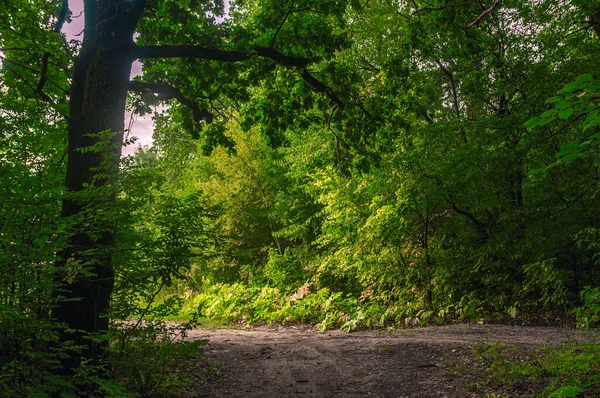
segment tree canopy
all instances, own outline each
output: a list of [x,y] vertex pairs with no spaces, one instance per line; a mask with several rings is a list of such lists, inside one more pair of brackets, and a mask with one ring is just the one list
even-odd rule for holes
[[[583,0],[471,0],[231,0],[85,0],[83,16],[71,15],[67,1],[7,0],[0,14],[0,388],[10,396],[95,395],[144,394],[157,386],[130,362],[144,355],[143,342],[173,336],[164,320],[174,316],[222,318],[234,322],[307,322],[350,330],[362,327],[421,324],[426,322],[485,321],[549,323],[557,319],[588,326],[598,321],[599,251],[599,106],[600,2]],[[123,123],[126,109],[155,118],[154,144],[121,157],[123,145],[135,145]],[[72,18],[85,18],[82,41],[67,41],[62,26]],[[130,79],[131,64],[139,59],[143,66],[143,75]]]

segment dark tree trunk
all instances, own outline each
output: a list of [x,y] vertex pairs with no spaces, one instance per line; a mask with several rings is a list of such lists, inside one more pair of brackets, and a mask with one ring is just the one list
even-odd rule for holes
[[588,24],[593,28],[597,36],[600,38],[600,7],[597,7],[594,14],[590,16],[588,20]]
[[[74,232],[68,243],[69,247],[61,255],[56,281],[60,287],[57,293],[59,300],[58,305],[53,312],[54,317],[77,332],[62,334],[61,341],[73,341],[84,348],[82,352],[73,354],[62,362],[62,374],[69,374],[81,364],[82,358],[95,362],[102,348],[86,337],[108,330],[108,320],[104,315],[108,310],[110,297],[113,287],[113,269],[111,263],[111,248],[114,242],[114,220],[109,217],[115,201],[115,187],[122,143],[125,103],[132,61],[133,35],[135,27],[143,9],[144,1],[102,0],[85,0],[85,34],[80,54],[76,61],[72,84],[68,125],[68,156],[66,186],[72,196],[63,202],[62,217],[76,217]],[[99,151],[87,151],[81,149],[100,144],[110,131],[108,145]],[[94,186],[90,194],[84,191],[90,186]]]

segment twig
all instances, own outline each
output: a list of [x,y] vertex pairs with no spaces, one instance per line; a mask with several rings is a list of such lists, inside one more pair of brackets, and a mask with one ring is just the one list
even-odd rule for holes
[[476,25],[487,15],[496,9],[496,7],[500,4],[501,0],[495,0],[493,4],[487,9],[482,12],[477,19],[467,25],[466,28],[470,28]]
[[[42,97],[46,96],[43,90],[47,81],[49,81],[47,74],[48,68],[48,64],[51,53],[49,52],[45,52],[42,58],[42,67],[41,69],[40,80],[37,86],[36,91]],[[69,16],[70,12],[68,4],[68,0],[62,0],[62,4],[56,24],[54,30],[56,33],[60,33],[65,22]]]
[[[20,62],[12,60],[2,56],[0,56],[0,59],[6,62],[30,71],[37,73],[41,73],[42,77],[53,85],[65,94],[69,95],[69,91],[64,89],[59,85],[47,76],[44,70],[40,72],[35,69],[28,66]],[[34,91],[43,97],[47,95],[40,90],[38,84],[38,88],[34,89]]]

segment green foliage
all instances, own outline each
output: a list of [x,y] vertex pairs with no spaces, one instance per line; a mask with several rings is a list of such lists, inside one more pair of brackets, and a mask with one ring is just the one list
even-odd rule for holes
[[[48,396],[62,381],[51,377],[47,371],[54,367],[67,348],[58,347],[54,350],[48,350],[48,346],[56,346],[61,328],[50,316],[50,306],[55,302],[54,291],[56,284],[53,279],[58,252],[64,248],[72,220],[60,219],[60,204],[64,194],[62,184],[64,169],[61,161],[65,148],[63,137],[65,126],[63,116],[66,104],[43,102],[38,99],[30,84],[39,78],[35,68],[44,51],[57,51],[54,63],[65,64],[67,56],[60,39],[50,29],[49,21],[57,8],[57,1],[37,4],[7,1],[0,12],[0,65],[0,309],[0,396]],[[65,70],[50,68],[47,76],[62,85],[66,79]],[[60,87],[47,88],[48,97],[59,99]],[[18,30],[27,23],[39,27],[20,35]]]
[[[589,11],[555,2],[512,2],[501,5],[465,33],[464,28],[479,16],[474,7],[459,3],[436,8],[420,0],[411,5],[375,1],[365,5],[308,1],[299,3],[245,2],[234,4],[231,15],[241,23],[215,28],[232,31],[222,39],[225,47],[250,49],[253,42],[285,50],[286,54],[319,59],[306,68],[342,100],[345,109],[310,91],[292,70],[280,70],[261,60],[249,65],[223,66],[177,63],[172,65],[152,64],[146,77],[167,76],[191,91],[201,92],[227,75],[218,93],[221,112],[215,125],[201,131],[199,145],[180,136],[187,123],[179,106],[157,119],[155,150],[170,155],[163,174],[182,192],[195,189],[214,216],[204,221],[207,243],[185,281],[174,289],[186,298],[187,317],[200,302],[205,303],[204,316],[222,316],[229,321],[266,322],[308,321],[351,328],[443,322],[501,320],[526,321],[547,319],[575,308],[580,289],[599,280],[591,235],[587,245],[581,245],[581,233],[597,223],[598,160],[593,156],[597,81],[588,73],[594,66],[598,45],[585,30],[572,29],[566,21],[577,21]],[[285,299],[306,285],[312,293],[291,306]],[[327,297],[344,310],[322,310]],[[574,158],[569,147],[575,141],[585,146]],[[205,72],[202,77],[193,77],[191,66]],[[554,108],[534,119],[549,102]]]
[[556,155],[556,161],[547,167],[563,164],[579,158],[593,156],[597,153],[597,148],[600,141],[600,133],[595,132],[600,122],[598,99],[600,92],[600,81],[594,79],[592,74],[585,74],[577,77],[574,81],[567,84],[559,91],[557,96],[550,98],[545,102],[553,104],[553,108],[526,122],[525,127],[533,128],[562,120],[569,121],[572,115],[576,115],[571,122],[580,125],[583,131],[589,134],[583,142],[571,142],[562,146],[560,150]]
[[262,287],[248,287],[238,283],[233,285],[217,284],[211,286],[188,302],[184,308],[184,313],[196,314],[201,318],[227,323],[240,323],[249,324],[278,322],[276,323],[320,324],[319,328],[323,330],[339,327],[352,331],[358,327],[351,327],[352,323],[364,325],[361,321],[365,319],[356,310],[357,300],[349,296],[345,297],[341,292],[331,293],[329,289],[321,289],[313,292],[307,284],[290,293],[285,293],[276,288]]
[[[536,387],[535,396],[550,397],[575,397],[584,394],[595,394],[600,386],[600,380],[598,376],[600,368],[600,346],[596,343],[579,343],[571,342],[558,349],[549,347],[542,348],[533,353],[522,353],[518,348],[509,349],[499,346],[481,344],[475,348],[476,357],[485,364],[485,369],[481,376],[490,382],[499,383],[505,386],[505,391],[510,394],[514,393],[518,394],[518,383],[526,383]],[[515,360],[514,357],[521,357],[521,360]]]
[[[115,331],[113,340],[116,344],[108,349],[112,352],[107,361],[115,378],[107,384],[113,388],[120,388],[121,392],[113,390],[107,392],[109,396],[181,396],[189,382],[190,373],[185,371],[187,361],[201,361],[202,347],[207,344],[207,340],[181,341],[190,326],[169,325],[161,321],[149,322],[132,324],[122,323]],[[161,317],[167,316],[162,310]]]
[[[589,327],[598,322],[599,184],[598,144],[600,83],[594,75],[600,43],[590,27],[598,11],[595,1],[504,1],[484,16],[476,3],[416,1],[234,1],[227,19],[217,24],[225,9],[222,1],[152,1],[136,29],[138,46],[193,45],[217,51],[240,51],[246,61],[228,62],[198,58],[144,59],[142,82],[171,84],[185,101],[170,101],[166,110],[155,115],[154,146],[123,159],[117,185],[115,166],[107,156],[119,135],[109,131],[84,136],[96,143],[77,152],[99,156],[106,166],[91,171],[96,175],[80,193],[64,192],[68,89],[77,43],[68,43],[51,28],[61,2],[8,0],[0,12],[0,42],[0,198],[0,389],[10,395],[47,395],[87,388],[114,396],[162,394],[183,384],[178,376],[162,371],[180,357],[193,354],[197,348],[173,342],[178,332],[163,320],[201,317],[228,322],[299,322],[346,330],[375,327],[412,326],[442,322],[541,321],[573,313],[579,326]],[[115,286],[108,315],[112,329],[105,335],[90,336],[108,347],[103,363],[85,363],[73,378],[51,376],[61,357],[82,348],[62,344],[71,333],[49,317],[60,295],[57,286],[93,274],[90,262],[102,254],[115,268]],[[539,365],[512,369],[514,374],[553,374],[557,381],[546,393],[564,397],[595,388],[597,380],[581,378],[568,369],[590,376],[598,364],[584,352],[596,352],[593,345],[581,351],[571,345]],[[78,224],[93,241],[116,227],[115,245],[89,254],[90,261],[57,262]],[[306,57],[307,65],[297,68],[259,56],[256,46],[271,48],[286,57]],[[129,100],[130,107],[147,114],[165,98],[145,93]],[[75,219],[60,217],[64,199],[86,204]],[[40,60],[49,53],[44,90],[40,91]],[[195,120],[199,109],[212,114],[212,123]]]
[[575,308],[574,312],[577,318],[577,322],[579,327],[589,328],[600,323],[600,288],[593,288],[590,286],[585,286],[580,294],[582,303],[580,307]]

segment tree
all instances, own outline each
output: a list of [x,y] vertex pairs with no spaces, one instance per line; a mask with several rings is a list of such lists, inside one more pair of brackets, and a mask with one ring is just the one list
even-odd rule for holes
[[[223,3],[211,7],[212,2],[192,1],[189,6],[195,13],[186,11],[183,3],[172,1],[153,1],[85,0],[85,31],[80,51],[75,62],[70,91],[68,125],[68,157],[66,175],[66,188],[72,195],[63,201],[61,216],[77,220],[66,249],[62,251],[58,267],[64,270],[55,276],[60,284],[58,304],[53,313],[57,320],[65,324],[72,334],[62,333],[62,341],[72,340],[84,349],[80,354],[75,352],[63,361],[63,370],[68,375],[80,365],[82,357],[94,361],[100,356],[101,346],[94,336],[108,329],[107,312],[109,308],[114,276],[111,260],[111,248],[115,245],[114,206],[119,162],[123,138],[123,123],[127,93],[131,90],[157,93],[167,98],[174,98],[190,108],[195,122],[212,120],[210,113],[188,98],[179,89],[161,82],[129,82],[131,63],[136,59],[200,59],[227,63],[248,61],[258,57],[267,59],[278,65],[297,70],[299,76],[314,90],[323,93],[341,107],[341,102],[331,89],[314,77],[307,69],[316,59],[312,57],[288,56],[277,50],[274,36],[269,46],[254,45],[246,40],[242,41],[243,50],[228,50],[196,44],[152,45],[138,46],[133,38],[141,18],[157,18],[139,28],[142,33],[157,33],[154,37],[159,44],[172,37],[177,41],[191,36],[194,42],[206,41],[199,32],[189,32],[175,21],[181,17],[197,29],[204,24],[216,31],[213,18],[205,15],[209,12],[221,13]],[[308,0],[306,10],[316,9],[329,14],[333,7],[345,9],[334,2],[324,4]],[[245,34],[243,29],[234,33],[241,37]],[[286,13],[282,26],[289,15],[299,9]]]

